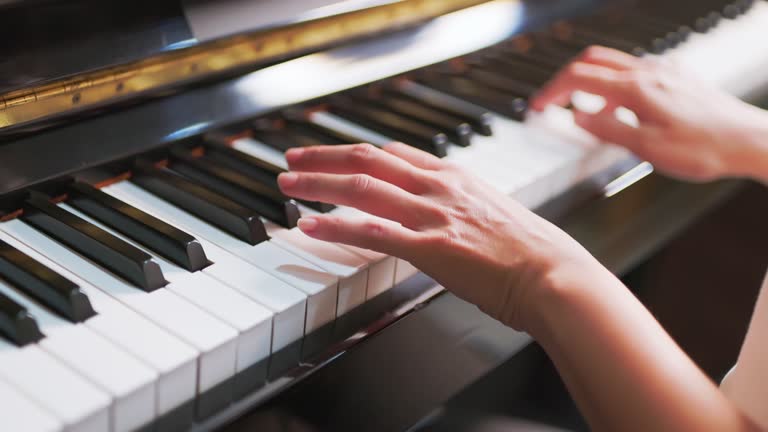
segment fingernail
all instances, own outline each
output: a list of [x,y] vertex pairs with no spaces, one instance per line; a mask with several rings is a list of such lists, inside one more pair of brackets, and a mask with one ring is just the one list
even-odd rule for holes
[[279,175],[278,178],[278,183],[281,188],[291,188],[297,183],[298,179],[298,174],[291,172],[287,172]]
[[304,153],[304,149],[300,148],[293,148],[288,150],[285,154],[286,160],[289,164],[294,163],[301,159]]
[[312,232],[317,228],[318,224],[317,218],[309,217],[303,217],[298,220],[298,226],[303,232],[308,233]]

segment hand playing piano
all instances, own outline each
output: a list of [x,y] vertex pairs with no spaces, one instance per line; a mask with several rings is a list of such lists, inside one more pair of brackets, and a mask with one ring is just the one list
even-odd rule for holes
[[527,329],[542,303],[538,297],[545,296],[555,281],[588,282],[575,280],[581,277],[611,276],[581,246],[558,228],[459,168],[432,155],[403,144],[394,143],[382,149],[365,145],[295,148],[285,154],[292,172],[280,175],[279,182],[285,194],[301,199],[326,202],[357,208],[376,217],[358,219],[327,215],[304,217],[299,222],[299,228],[312,237],[374,250],[407,260],[460,297],[478,306],[485,312],[506,324],[519,329]]
[[[551,104],[564,106],[570,103],[573,92],[578,90],[603,96],[606,100],[606,107],[596,115],[575,110],[576,123],[602,140],[624,146],[665,173],[690,180],[703,181],[732,176],[749,176],[764,179],[768,176],[765,171],[768,148],[768,115],[763,111],[746,103],[715,87],[699,81],[673,65],[649,58],[640,58],[612,49],[596,46],[586,50],[550,82],[532,102],[532,109],[541,111]],[[621,105],[637,114],[640,127],[633,127],[619,121],[613,113]]]

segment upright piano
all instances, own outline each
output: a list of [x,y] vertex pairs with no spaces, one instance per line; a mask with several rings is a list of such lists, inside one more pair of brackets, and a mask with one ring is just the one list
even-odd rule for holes
[[[323,2],[13,0],[0,2],[0,30],[6,43],[0,65],[0,429],[11,431],[407,430],[458,392],[530,344],[530,338],[498,324],[445,291],[406,261],[365,250],[311,240],[295,228],[301,214],[323,213],[354,214],[351,209],[288,199],[276,188],[276,176],[287,168],[283,153],[288,147],[365,142],[380,146],[398,140],[454,162],[570,231],[619,274],[732,189],[728,182],[689,196],[659,178],[644,188],[654,167],[576,127],[568,108],[529,113],[526,102],[556,71],[589,45],[607,45],[636,55],[664,57],[742,98],[758,102],[768,83],[768,51],[759,48],[768,38],[768,2],[758,0],[632,1],[410,0]],[[642,226],[642,211],[664,199],[681,209],[629,244],[611,242],[614,228]],[[593,95],[579,94],[573,104],[599,104]],[[262,14],[281,9],[280,17]]]

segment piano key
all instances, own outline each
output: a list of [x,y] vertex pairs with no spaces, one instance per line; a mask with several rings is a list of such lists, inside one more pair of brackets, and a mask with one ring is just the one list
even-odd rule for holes
[[31,316],[26,308],[5,295],[0,294],[0,335],[19,346],[23,346],[38,341],[44,337],[39,328],[35,319]]
[[131,431],[149,423],[156,418],[155,391],[154,383],[158,377],[155,372],[124,351],[84,326],[69,324],[46,310],[5,283],[0,283],[0,292],[20,303],[35,315],[40,326],[47,336],[38,345],[59,359],[82,376],[94,383],[113,398],[110,414],[113,432]]
[[304,146],[317,145],[355,144],[359,141],[354,137],[313,123],[302,118],[303,119],[291,119],[287,120],[286,130],[295,136],[297,140],[302,141]]
[[204,251],[196,239],[188,234],[116,199],[85,183],[78,182],[71,185],[68,190],[68,203],[114,229],[132,238],[136,239],[157,253],[190,271],[199,271],[209,264]]
[[[155,257],[170,283],[166,288],[189,301],[238,331],[239,335],[237,343],[237,372],[243,372],[267,359],[271,352],[272,340],[272,323],[273,313],[263,306],[222,283],[204,272],[192,273],[161,258]],[[88,217],[61,203],[63,208],[86,220]],[[128,238],[122,240],[132,243]],[[90,219],[90,223],[99,223]],[[133,243],[137,248],[142,246]],[[102,229],[109,230],[102,225]]]
[[292,136],[286,133],[284,128],[281,122],[271,119],[257,119],[252,123],[251,132],[253,138],[275,149],[280,152],[285,152],[291,148],[297,147],[301,146],[301,142],[294,140]]
[[545,53],[538,52],[532,49],[522,50],[514,46],[501,45],[488,50],[491,54],[530,64],[556,72],[568,63],[569,58],[562,59],[549,56]]
[[463,146],[471,145],[472,127],[462,119],[456,117],[426,106],[416,103],[404,98],[399,98],[389,95],[383,94],[375,96],[359,96],[369,104],[376,104],[395,113],[429,125],[444,131],[451,141],[456,144]]
[[[169,333],[95,287],[5,232],[0,231],[0,239],[59,274],[77,284],[89,298],[97,314],[92,318],[86,321],[85,325],[121,347],[154,369],[159,376],[156,383],[158,415],[167,415],[194,398],[196,391],[197,368],[196,359],[200,353],[189,345]],[[192,413],[190,411],[173,416],[175,424],[187,425],[192,423]]]
[[297,228],[289,230],[267,222],[267,229],[270,234],[273,243],[339,278],[338,293],[337,316],[342,316],[364,302],[367,294],[368,270],[369,263],[362,257],[347,251],[337,245],[317,240],[310,237]]
[[387,136],[425,150],[439,157],[444,157],[447,153],[448,138],[445,134],[438,130],[423,125],[396,114],[362,104],[357,104],[351,99],[339,97],[331,100],[329,107],[331,113],[367,128],[381,133]]
[[95,313],[88,298],[76,284],[47,268],[0,239],[0,276],[62,316],[74,322],[80,322],[92,317]]
[[226,381],[234,375],[236,360],[236,330],[208,314],[201,309],[166,289],[160,289],[150,292],[140,290],[96,266],[86,259],[38,231],[22,220],[13,220],[0,224],[0,229],[24,244],[49,258],[128,307],[166,330],[199,351],[198,366],[197,394],[201,395]]
[[394,284],[399,284],[405,281],[418,274],[419,272],[418,268],[406,261],[398,258],[396,265]]
[[3,408],[3,426],[6,430],[13,431],[38,432],[58,432],[63,431],[64,424],[17,390],[5,382],[0,381],[0,404]]
[[234,148],[238,140],[235,140],[231,143],[225,138],[212,134],[205,137],[205,148],[206,156],[210,159],[227,166],[247,176],[252,179],[268,186],[275,190],[279,190],[277,179],[278,175],[287,170],[282,164],[286,162],[283,154],[278,153],[279,164],[271,163],[261,158],[257,158],[243,152],[238,151]]
[[290,228],[295,227],[300,216],[296,203],[284,195],[278,190],[269,187],[242,174],[205,157],[195,157],[188,150],[174,147],[171,151],[172,164],[171,169],[189,178],[205,187],[255,211],[260,215],[281,225]]
[[[378,132],[364,127],[347,119],[338,116],[329,112],[320,110],[311,112],[308,116],[309,121],[322,127],[355,137],[355,141],[359,143],[368,143],[379,147],[383,147],[395,141],[392,137],[385,136]],[[239,144],[236,148],[241,151],[251,153],[249,146],[240,146]],[[255,151],[252,155],[259,156]]]
[[166,282],[158,265],[152,261],[150,256],[138,250],[109,234],[60,209],[45,197],[41,195],[34,194],[25,201],[23,220],[51,236],[123,278],[141,288],[150,291],[163,287]]
[[[283,154],[276,155],[277,162],[276,164],[255,156],[249,152],[248,147],[258,148],[261,152],[267,146],[252,146],[248,144],[256,142],[249,138],[244,138],[233,141],[232,146],[225,142],[210,138],[211,142],[206,147],[206,157],[244,175],[253,180],[257,181],[282,194],[277,182],[277,176],[287,170],[287,163]],[[300,201],[306,205],[319,211],[324,212],[332,210],[335,206],[324,203]],[[271,153],[267,158],[276,156]]]
[[134,166],[134,176],[130,179],[135,183],[157,194],[179,206],[193,212],[213,224],[251,244],[256,244],[266,240],[267,236],[261,221],[255,212],[244,207],[231,200],[190,181],[163,168],[159,168],[147,161],[138,160]]
[[390,88],[385,88],[385,91],[411,99],[412,102],[420,103],[458,117],[469,123],[477,133],[486,136],[491,136],[493,132],[491,126],[491,116],[489,112],[482,108],[462,101],[447,99],[427,88],[410,81],[400,80]]
[[471,68],[462,75],[471,80],[483,83],[484,85],[503,92],[506,94],[523,98],[528,99],[538,90],[538,86],[524,80],[518,78],[511,74],[505,74],[490,70],[475,68]]
[[524,62],[502,55],[483,54],[476,56],[469,56],[463,61],[471,67],[482,69],[513,78],[521,79],[533,86],[541,86],[552,78],[556,70],[546,69],[532,64],[528,62]]
[[[649,52],[656,54],[662,54],[672,47],[669,41],[664,38],[664,35],[659,36],[655,36],[650,32],[627,25],[628,21],[620,25],[591,21],[583,23],[577,21],[573,23],[574,29],[585,35],[592,35],[613,41],[619,46],[624,48],[633,47],[629,50],[639,47],[647,48]],[[575,49],[584,49],[579,44],[570,44],[566,41],[561,40],[560,43],[571,46]]]
[[[282,194],[277,183],[277,176],[286,171],[288,165],[283,154],[278,155],[278,164],[274,164],[265,160],[258,156],[266,147],[249,138],[244,138],[233,141],[232,146],[221,144],[213,144],[207,147],[206,157],[244,175],[256,180]],[[323,213],[331,210],[335,207],[330,204],[316,202],[300,201],[305,205]]]
[[[252,289],[261,288],[263,301],[275,310],[284,311],[283,318],[278,318],[277,322],[291,323],[290,319],[297,306],[306,302],[306,316],[305,333],[310,333],[335,318],[338,292],[338,278],[274,245],[268,241],[252,247],[235,239],[223,231],[168,203],[158,197],[127,182],[123,182],[103,188],[105,192],[132,204],[159,218],[194,233],[202,241],[211,242],[205,246],[216,263],[205,270],[215,277],[227,281],[234,286],[241,286],[235,279],[245,277],[249,274],[261,274],[254,270],[262,269],[279,280],[287,283],[290,287],[275,283],[267,278],[268,283],[253,285]],[[236,271],[240,259],[244,260],[257,268],[250,272]],[[292,341],[281,339],[281,347]]]
[[519,97],[513,97],[502,95],[499,91],[462,77],[452,76],[446,76],[438,74],[428,74],[421,76],[415,77],[417,82],[426,86],[454,96],[459,99],[463,99],[491,110],[512,119],[520,121],[524,119],[527,108],[527,101]]
[[36,345],[29,345],[22,348],[18,348],[0,339],[0,378],[43,409],[63,424],[67,432],[102,432],[110,430],[110,396],[80,376],[60,361]]
[[[366,300],[372,299],[393,287],[394,283],[397,259],[393,257],[369,250],[343,244],[339,244],[340,247],[362,257],[367,260],[369,264],[368,274],[368,286],[366,296]],[[331,212],[336,215],[347,217],[372,217],[352,207],[338,207]],[[308,210],[306,214],[310,214],[313,210]]]

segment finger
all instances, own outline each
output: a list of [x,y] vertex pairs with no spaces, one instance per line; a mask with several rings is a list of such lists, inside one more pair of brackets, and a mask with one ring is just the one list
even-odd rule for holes
[[570,103],[573,92],[579,90],[602,96],[608,100],[613,100],[622,105],[628,100],[627,87],[619,72],[606,67],[582,62],[574,62],[558,73],[554,79],[547,84],[531,102],[531,107],[537,111],[541,111],[551,104],[565,106]]
[[581,111],[575,111],[574,116],[576,123],[581,127],[603,141],[619,145],[625,147],[634,152],[642,152],[644,143],[647,142],[647,129],[643,127],[634,127],[626,124],[617,119],[614,108],[608,107],[595,114],[588,113]]
[[436,220],[439,216],[426,201],[391,184],[363,174],[349,175],[292,172],[279,175],[278,182],[283,192],[288,195],[302,200],[315,201],[353,207],[370,214],[398,222],[407,227],[416,229],[429,226],[433,223],[440,222]]
[[324,146],[291,149],[286,154],[286,158],[292,171],[317,172],[336,174],[366,174],[392,184],[415,194],[420,194],[426,191],[425,179],[422,171],[404,160],[369,144],[360,144],[356,145]]
[[299,228],[306,234],[314,238],[325,241],[345,244],[375,251],[409,260],[415,257],[417,248],[420,243],[421,237],[418,233],[393,222],[378,218],[347,218],[329,215],[317,215],[301,218],[298,223]]
[[416,167],[427,170],[440,170],[444,165],[443,161],[439,158],[431,154],[400,142],[394,142],[383,147],[383,150],[404,160]]
[[618,50],[602,46],[595,45],[587,48],[577,57],[578,61],[586,63],[606,67],[618,71],[627,71],[647,68],[649,64],[645,60]]

